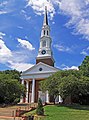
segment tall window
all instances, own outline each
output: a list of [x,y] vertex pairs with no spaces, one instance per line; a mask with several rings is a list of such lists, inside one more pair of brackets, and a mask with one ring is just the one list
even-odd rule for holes
[[44,36],[45,34],[45,29],[44,31]]
[[48,34],[48,29],[47,31],[47,36]]
[[44,40],[42,44],[42,47],[46,47],[46,41]]

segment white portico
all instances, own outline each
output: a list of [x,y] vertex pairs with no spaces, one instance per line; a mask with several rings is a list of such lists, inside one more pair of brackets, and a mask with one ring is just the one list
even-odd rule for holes
[[48,91],[47,91],[44,93],[43,94],[41,90],[40,92],[39,86],[39,82],[42,80],[44,80],[51,75],[56,72],[60,70],[56,68],[48,65],[44,63],[40,62],[39,63],[35,65],[29,69],[22,73],[21,77],[22,81],[22,84],[24,84],[26,88],[26,97],[24,98],[22,97],[20,102],[31,103],[37,102],[39,97],[41,98],[43,102],[47,102],[47,103],[49,102],[49,98]]

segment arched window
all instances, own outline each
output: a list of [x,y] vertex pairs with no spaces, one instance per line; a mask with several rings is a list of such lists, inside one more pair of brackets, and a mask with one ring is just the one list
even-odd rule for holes
[[45,29],[44,31],[44,36],[45,34]]
[[47,31],[47,36],[48,34],[48,29]]
[[42,47],[46,47],[46,41],[43,41],[42,46]]

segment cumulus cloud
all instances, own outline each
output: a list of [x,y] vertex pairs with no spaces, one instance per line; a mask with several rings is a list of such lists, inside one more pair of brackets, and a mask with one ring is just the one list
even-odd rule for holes
[[20,13],[22,14],[20,15],[23,15],[25,19],[29,21],[31,18],[31,16],[30,15],[26,13],[26,11],[22,9]]
[[67,15],[68,17],[69,15],[69,20],[67,24],[66,22],[66,26],[69,27],[71,27],[75,30],[73,31],[75,34],[79,34],[83,35],[84,38],[88,40],[89,40],[89,6],[88,8],[89,4],[89,0],[68,0],[66,3],[66,0],[62,0],[60,5],[59,6],[63,14]]
[[84,48],[80,54],[85,55],[83,56],[88,56],[89,54],[89,48],[88,46],[85,50]]
[[64,45],[60,45],[56,44],[55,46],[54,44],[54,49],[55,47],[58,51],[65,52],[71,52],[72,51],[71,48],[63,46]]
[[8,61],[9,65],[10,68],[15,69],[19,71],[24,71],[32,67],[34,65],[32,64],[27,63],[23,63],[15,62],[15,63],[11,61]]
[[52,0],[36,0],[38,1],[34,0],[27,0],[28,4],[26,5],[32,7],[35,13],[40,15],[43,14],[44,10],[44,6],[47,6],[48,8],[49,13],[51,17],[50,18],[52,19],[55,13],[58,12],[55,8],[57,7],[55,6],[59,7],[59,13],[63,14],[69,17],[69,21],[66,24],[66,26],[71,28],[72,26],[73,30],[73,33],[74,31],[75,35],[79,34],[83,36],[85,39],[89,40],[89,0],[66,0],[68,1],[64,0],[54,0],[56,1]]
[[0,16],[2,14],[6,14],[12,12],[14,10],[13,6],[15,2],[14,0],[5,0],[3,1],[4,0],[0,1]]
[[0,39],[4,39],[3,38],[5,35],[5,33],[1,32],[0,33]]
[[9,51],[11,50],[7,48],[7,47],[1,39],[0,42],[0,63],[3,63],[9,60],[12,55],[11,51]]
[[0,56],[2,57],[3,56],[7,56],[5,55],[11,56],[12,55],[10,50],[9,50],[5,44],[1,39],[0,41]]
[[[48,11],[50,14],[50,18],[52,19],[55,13],[55,10],[53,4],[53,0],[27,0],[28,3],[27,6],[31,6],[36,14],[40,15],[44,13],[44,7],[47,6]],[[57,1],[58,1],[59,0],[57,0]]]
[[78,67],[79,66],[70,66],[72,67],[67,66],[64,64],[62,64],[61,67],[61,69],[66,70],[79,70]]
[[[22,45],[25,45],[27,49],[28,50],[23,49],[22,51],[22,49],[19,51],[11,51],[6,45],[3,39],[4,39],[5,33],[0,32],[0,63],[3,64],[4,64],[9,67],[13,69],[20,70],[18,71],[23,71],[31,67],[33,64],[28,63],[27,61],[34,58],[32,57],[33,55],[32,50],[34,49],[31,44],[27,41],[20,41]],[[31,52],[31,53],[28,51],[29,49]],[[30,58],[29,60],[29,56],[30,54]],[[26,42],[26,45],[25,44],[24,42]]]
[[20,39],[19,37],[18,39],[17,39],[20,44],[23,48],[26,48],[31,51],[35,49],[29,41]]
[[6,46],[3,40],[3,38],[5,35],[5,33],[0,32],[0,63],[3,63],[7,61],[8,59],[9,61],[9,59],[12,55],[12,53],[10,49]]

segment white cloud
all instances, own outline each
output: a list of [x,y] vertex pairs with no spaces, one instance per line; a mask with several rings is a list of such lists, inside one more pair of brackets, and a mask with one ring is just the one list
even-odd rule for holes
[[43,14],[44,10],[44,6],[47,6],[48,7],[48,11],[50,15],[51,20],[53,18],[55,13],[58,12],[58,9],[56,12],[56,6],[59,7],[59,14],[60,13],[65,15],[69,17],[69,21],[66,24],[66,26],[71,28],[72,26],[73,30],[73,33],[74,31],[75,35],[79,34],[83,36],[85,39],[89,40],[89,0],[66,0],[68,1],[64,0],[54,0],[56,1],[52,0],[26,0],[28,3],[28,5],[26,5],[32,7],[35,13],[40,15]]
[[4,39],[3,38],[5,35],[5,33],[1,32],[0,33],[0,39]]
[[24,28],[21,26],[17,26],[17,28],[22,29]]
[[87,52],[83,50],[81,53],[82,55],[87,56],[88,56],[88,53]]
[[21,10],[20,14],[21,12],[21,16],[22,14],[26,20],[30,20],[31,18],[31,16],[29,14],[28,16],[25,10]]
[[4,64],[9,67],[13,69],[15,69],[19,71],[23,71],[31,67],[32,65],[33,67],[33,64],[27,63],[27,62],[29,58],[29,56],[30,55],[30,58],[31,60],[32,58],[30,54],[32,54],[30,52],[29,55],[28,54],[28,52],[23,50],[19,51],[11,51],[5,44],[1,39],[0,41],[0,63],[3,64]]
[[17,39],[20,44],[23,48],[26,48],[31,51],[35,49],[29,41],[20,39],[19,37],[18,39]]
[[64,64],[62,64],[61,67],[63,70],[79,70],[78,67],[79,66],[70,66],[72,67],[67,66]]
[[72,51],[71,48],[63,46],[64,45],[60,45],[57,44],[53,46],[59,51],[64,52],[71,52]]
[[62,0],[60,5],[59,6],[63,14],[67,15],[68,17],[69,15],[69,20],[67,24],[65,25],[68,27],[72,27],[74,30],[75,34],[79,34],[83,35],[84,38],[88,40],[89,40],[89,6],[88,8],[89,4],[89,0],[68,0],[66,3],[66,0]]
[[8,61],[9,65],[10,68],[15,69],[19,71],[24,71],[32,67],[33,65],[34,64],[25,63],[21,63],[17,62],[17,64],[15,61],[15,63],[11,61]]
[[9,12],[7,11],[5,11],[1,10],[0,12],[0,16],[1,14],[5,14]]
[[12,10],[13,5],[15,1],[13,0],[3,0],[5,1],[1,1],[0,4],[0,14],[6,14],[11,12],[15,9],[13,8]]
[[12,53],[10,49],[5,45],[4,41],[0,39],[0,63],[2,63],[7,62],[10,58],[11,56],[12,58]]
[[[23,49],[22,49],[18,51],[12,51],[8,48],[3,40],[3,38],[5,35],[5,33],[0,32],[0,64],[4,64],[9,67],[13,69],[20,70],[18,71],[23,71],[31,67],[33,64],[28,63],[28,59],[30,62],[31,58],[32,60],[34,56],[32,51],[34,49],[30,44],[28,41],[23,41],[27,43],[26,45],[28,45],[26,47],[28,48],[27,50]],[[29,48],[31,50],[31,52],[28,51],[28,50]],[[22,43],[23,45],[26,43]],[[29,60],[29,56],[30,54],[30,58]]]
[[8,3],[8,1],[2,1],[1,3],[0,1],[0,6],[7,5]]
[[85,50],[84,48],[80,54],[85,55],[83,56],[88,56],[89,54],[89,48],[88,46]]
[[8,2],[6,1],[2,1],[1,3],[0,1],[0,6],[1,10],[0,8],[0,14],[5,14],[9,12],[7,11],[6,11],[4,7],[4,9],[2,8],[8,4]]
[[50,18],[52,19],[55,13],[55,10],[53,4],[53,0],[27,0],[28,2],[27,6],[31,6],[36,14],[40,15],[44,13],[44,7],[47,6],[48,11],[50,14]]
[[3,61],[3,63],[7,61],[11,56],[12,58],[12,53],[10,49],[6,46],[4,40],[3,42],[3,38],[6,34],[2,32],[0,32],[0,63],[2,63]]

